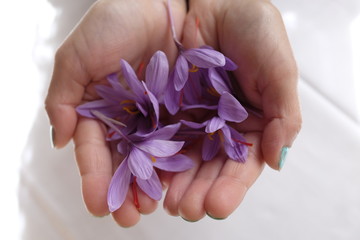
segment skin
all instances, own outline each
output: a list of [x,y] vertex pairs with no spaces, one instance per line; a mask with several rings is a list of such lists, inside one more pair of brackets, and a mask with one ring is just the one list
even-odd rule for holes
[[[297,69],[280,14],[270,2],[257,0],[201,0],[191,1],[188,14],[184,0],[173,1],[171,6],[177,35],[182,41],[185,47],[195,47],[205,44],[210,45],[219,50],[238,64],[239,68],[234,74],[242,90],[242,101],[264,115],[262,119],[251,113],[248,120],[236,127],[245,134],[247,141],[254,144],[249,150],[249,156],[247,162],[243,164],[227,159],[223,153],[218,154],[215,159],[209,162],[202,162],[199,155],[200,143],[188,151],[188,155],[195,161],[195,167],[185,172],[173,174],[160,173],[164,186],[168,187],[164,202],[164,207],[170,215],[180,216],[190,221],[197,221],[207,214],[215,218],[226,218],[238,207],[247,191],[261,173],[265,163],[277,170],[282,146],[291,146],[301,126],[301,117],[296,88],[297,80]],[[54,143],[57,149],[63,147],[73,138],[75,146],[75,153],[82,181],[83,198],[89,212],[97,216],[109,215],[106,197],[109,183],[117,164],[113,164],[112,158],[116,157],[117,163],[121,161],[121,156],[115,156],[105,141],[105,130],[104,125],[95,120],[79,118],[75,111],[75,107],[85,101],[96,99],[93,86],[102,82],[109,73],[120,71],[119,59],[126,59],[136,70],[142,62],[147,62],[156,50],[163,50],[167,55],[172,66],[177,53],[169,28],[169,23],[164,0],[132,0],[100,0],[95,3],[60,47],[55,57],[54,71],[45,104],[50,121],[54,129]],[[156,210],[157,204],[139,190],[140,210],[134,206],[132,190],[128,194],[123,206],[112,214],[115,221],[123,227],[134,226],[140,219],[141,214],[148,214]],[[199,28],[195,20],[199,19]]]

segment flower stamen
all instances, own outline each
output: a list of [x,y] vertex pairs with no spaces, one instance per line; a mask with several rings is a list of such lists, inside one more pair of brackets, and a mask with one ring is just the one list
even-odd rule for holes
[[131,106],[127,107],[123,107],[123,111],[124,110],[128,113],[132,115],[134,115],[140,113],[139,109],[138,111],[137,108],[134,106]]
[[212,88],[208,88],[206,89],[209,94],[216,97],[220,97],[221,95],[217,92],[215,88],[211,87]]
[[239,140],[232,138],[233,141],[243,144],[247,146],[252,147],[253,145],[254,144],[250,143]]
[[194,73],[198,71],[199,69],[196,65],[192,64],[192,68],[188,70],[190,71],[188,72],[190,72]]
[[151,161],[154,163],[156,163],[157,160],[156,159],[154,156],[151,156]]

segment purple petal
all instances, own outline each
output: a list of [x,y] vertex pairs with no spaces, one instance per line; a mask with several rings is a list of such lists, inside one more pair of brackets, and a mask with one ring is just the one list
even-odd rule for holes
[[143,191],[151,198],[158,201],[161,200],[162,196],[162,186],[158,176],[156,172],[154,170],[150,178],[146,180],[138,179],[136,179],[136,181],[141,190]]
[[150,61],[146,69],[146,83],[149,89],[154,95],[158,97],[163,94],[167,85],[168,76],[169,70],[169,66],[167,58],[165,54],[161,51],[157,51],[150,60]]
[[76,108],[76,111],[82,116],[90,118],[95,118],[91,111],[96,110],[103,113],[105,115],[109,117],[114,117],[119,116],[119,112],[120,108],[118,104],[114,105],[105,100],[98,100],[90,102],[81,105]]
[[171,172],[179,172],[187,170],[193,167],[194,163],[192,159],[191,159],[185,155],[181,154],[176,154],[176,155],[166,158],[157,158],[155,164],[154,162],[154,166],[160,169]]
[[222,128],[225,124],[225,120],[221,118],[217,117],[213,117],[213,118],[209,120],[206,126],[205,131],[207,133],[213,133]]
[[231,136],[232,144],[231,144],[227,141],[224,142],[224,149],[228,156],[232,159],[239,162],[245,162],[247,158],[248,152],[248,146],[244,144],[240,143],[242,142],[246,142],[246,140],[243,136],[243,135],[238,132],[234,129],[230,127],[229,126],[230,133],[231,131]]
[[180,99],[181,93],[175,90],[173,83],[174,82],[170,80],[170,82],[168,85],[166,92],[165,91],[164,101],[166,108],[169,112],[170,114],[175,115],[178,111],[180,107]]
[[148,137],[148,140],[152,139],[167,140],[171,139],[177,132],[182,124],[178,123],[177,124],[173,124],[165,126],[154,132]]
[[208,161],[214,158],[214,157],[218,152],[220,148],[220,138],[218,134],[216,133],[212,135],[208,134],[204,137],[204,138],[202,150],[202,157],[204,161]]
[[127,160],[125,159],[120,165],[115,172],[111,180],[108,191],[107,200],[110,212],[114,212],[116,210],[121,207],[121,206],[125,200],[128,190],[131,179],[131,173],[128,167]]
[[146,96],[147,94],[149,101],[150,99],[151,107],[149,107],[153,109],[153,112],[150,112],[150,113],[154,119],[152,119],[153,123],[154,126],[157,127],[159,119],[159,103],[157,99],[152,92],[148,89],[144,81],[143,84],[144,88],[146,91]]
[[206,121],[202,123],[198,123],[184,120],[181,120],[180,122],[185,125],[191,128],[195,129],[199,129],[205,127],[207,125],[208,121]]
[[124,88],[121,84],[118,78],[118,75],[116,74],[111,74],[107,76],[108,83],[109,82],[116,93],[123,99],[134,99],[134,97],[132,93]]
[[195,48],[187,50],[186,51],[182,53],[186,59],[191,63],[198,67],[203,68],[220,67],[225,65],[225,58],[223,54],[217,51],[211,49],[201,48]]
[[244,163],[246,160],[248,153],[248,147],[245,145],[241,143],[237,142],[234,141],[233,147],[225,142],[224,145],[224,149],[230,159],[232,159],[236,161]]
[[232,133],[231,135],[230,127],[229,127],[225,124],[223,128],[222,127],[221,131],[224,137],[224,141],[225,141],[231,145],[232,146],[233,146],[233,142],[234,142],[232,138]]
[[219,101],[218,114],[220,117],[227,121],[240,123],[241,122],[245,120],[248,116],[248,114],[244,107],[242,106],[238,100],[229,93],[225,92],[221,96]]
[[128,164],[130,171],[131,169],[132,174],[141,179],[145,180],[150,178],[152,174],[153,170],[153,166],[150,157],[141,150],[135,147],[133,147],[130,152],[128,158]]
[[143,151],[155,157],[168,157],[173,155],[179,152],[184,144],[184,142],[182,141],[161,140],[156,139],[152,139],[136,144],[136,148],[137,147]]
[[227,57],[225,57],[226,62],[223,68],[225,70],[229,71],[233,71],[237,69],[238,67],[232,60]]
[[142,84],[141,83],[137,77],[133,69],[129,64],[127,61],[123,60],[119,61],[121,62],[122,72],[127,83],[130,88],[134,93],[137,97],[137,99],[135,99],[141,103],[143,103],[143,96],[145,91]]
[[219,94],[223,94],[223,92],[230,92],[230,90],[226,82],[226,79],[223,78],[215,68],[210,68],[208,74],[210,81],[212,85]]
[[188,63],[185,57],[181,55],[179,55],[176,62],[174,69],[173,78],[175,89],[176,91],[180,91],[184,86],[188,78],[189,73],[188,72],[189,68]]
[[185,105],[181,107],[182,110],[186,110],[199,108],[211,110],[215,110],[219,107],[217,105],[213,105],[199,104],[195,104],[191,105]]

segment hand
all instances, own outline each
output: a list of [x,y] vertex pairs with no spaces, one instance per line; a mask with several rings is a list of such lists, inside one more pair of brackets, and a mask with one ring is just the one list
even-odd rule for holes
[[[190,9],[185,21],[183,32],[183,43],[187,48],[200,46],[206,44],[218,49],[235,62],[239,67],[234,73],[241,89],[243,103],[255,109],[263,115],[262,119],[251,113],[248,120],[238,126],[239,131],[244,132],[248,142],[253,143],[253,147],[249,148],[249,157],[245,164],[235,162],[220,155],[214,160],[207,162],[201,162],[199,154],[192,154],[192,158],[197,159],[197,166],[191,170],[173,175],[164,203],[165,207],[171,215],[180,215],[187,220],[196,221],[203,217],[206,213],[214,218],[224,219],[231,214],[241,202],[247,191],[261,173],[265,162],[274,169],[279,169],[283,163],[279,163],[282,148],[291,146],[301,126],[301,117],[297,93],[297,68],[280,14],[270,1],[260,0],[194,0],[190,2]],[[199,28],[197,31],[197,18],[199,22]],[[198,32],[197,38],[193,37]]]
[[[77,161],[82,179],[83,198],[89,211],[96,216],[101,216],[109,213],[107,203],[107,192],[110,180],[114,171],[117,166],[112,167],[112,155],[105,140],[104,126],[97,121],[89,119],[78,119],[75,109],[81,102],[95,99],[96,95],[93,86],[104,80],[109,73],[120,71],[120,59],[126,59],[136,70],[142,62],[147,62],[156,50],[163,50],[167,55],[170,63],[174,61],[177,53],[170,30],[165,0],[155,0],[151,1],[143,0],[100,0],[95,3],[57,51],[53,75],[46,102],[46,109],[54,130],[54,145],[58,148],[64,147],[73,136]],[[151,213],[156,207],[156,202],[140,192],[139,199],[141,207],[139,211],[135,208],[132,200],[133,196],[130,191],[127,199],[121,208],[113,213],[114,218],[121,226],[132,226],[140,219],[140,213]],[[186,8],[184,0],[180,0],[172,2],[172,10],[178,30],[183,29],[183,24],[186,13]],[[179,31],[177,36],[181,36],[181,31]]]

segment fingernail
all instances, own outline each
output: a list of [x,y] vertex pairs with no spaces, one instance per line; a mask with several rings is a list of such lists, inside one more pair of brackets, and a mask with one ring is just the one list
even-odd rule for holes
[[50,129],[50,138],[51,146],[53,149],[56,148],[55,141],[55,130],[53,126],[51,124]]
[[206,213],[208,217],[209,217],[215,220],[224,220],[227,218],[217,218],[212,216],[211,214],[207,213]]
[[190,223],[194,223],[198,221],[197,220],[195,221],[189,220],[182,217],[181,218],[185,221]]
[[284,147],[281,149],[280,160],[278,164],[279,172],[282,169],[285,163],[287,154],[289,149],[289,147]]

